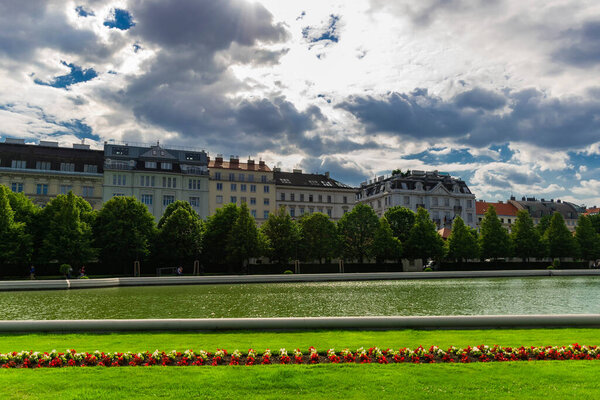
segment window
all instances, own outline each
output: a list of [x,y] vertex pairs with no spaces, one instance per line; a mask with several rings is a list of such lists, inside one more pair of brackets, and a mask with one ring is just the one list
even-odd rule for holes
[[142,194],[141,197],[141,202],[146,205],[150,207],[153,203],[153,195],[149,194]]
[[60,185],[60,194],[65,194],[69,193],[72,189],[72,186],[70,185]]
[[304,207],[300,207],[299,210],[299,212],[301,216],[304,215]]
[[125,186],[126,184],[126,177],[125,175],[113,174],[113,185]]
[[381,201],[379,198],[377,201],[377,208],[381,208]]
[[242,203],[246,203],[247,202],[247,198],[244,196],[243,195],[240,199],[241,204]]
[[504,218],[500,218],[502,224],[503,222],[504,224]]
[[235,173],[229,173],[229,181],[234,181],[235,179]]
[[265,175],[261,175],[261,181],[262,183],[266,183],[267,181],[267,176]]
[[26,168],[26,161],[22,160],[12,160],[11,164],[11,168]]
[[304,194],[300,194],[300,201],[303,202],[304,202]]
[[468,199],[470,200],[467,200],[467,206],[468,208],[472,208],[472,200]]
[[309,194],[308,199],[309,202],[313,202],[313,195],[311,194]]
[[185,158],[186,160],[201,161],[202,159],[202,154],[200,153],[185,153]]
[[219,172],[215,172],[214,177],[217,180],[221,180],[221,173]]
[[436,197],[432,197],[432,206],[438,206],[438,198]]
[[254,176],[253,174],[249,174],[247,177],[249,182],[253,182],[254,180]]
[[73,163],[61,163],[60,166],[60,170],[63,171],[73,172],[74,170],[75,164]]
[[251,212],[252,217],[255,218],[256,218],[257,214],[257,211],[254,209],[252,209]]
[[250,192],[256,192],[256,185],[252,185],[254,184],[250,185]]
[[318,196],[318,202],[321,202],[319,203],[323,202],[323,197],[320,193]]
[[269,215],[269,211],[268,210],[264,210],[263,214],[263,218],[266,219],[268,219]]
[[237,184],[233,183],[231,184],[230,185],[230,190],[233,191],[237,191]]
[[129,153],[129,149],[124,147],[114,147],[112,150],[112,154],[115,155],[128,155]]
[[290,215],[291,217],[295,217],[295,208],[290,208]]
[[155,177],[153,176],[141,176],[140,179],[140,186],[153,187],[155,186]]
[[216,190],[218,191],[222,191],[223,189],[223,184],[219,182],[219,183],[216,184]]
[[343,196],[343,203],[346,204],[347,204],[347,196]]
[[96,165],[84,164],[84,172],[89,173],[97,173],[98,171],[98,166]]
[[172,163],[166,162],[161,162],[161,169],[166,170],[172,170]]
[[193,207],[199,207],[200,205],[200,198],[198,197],[189,197],[189,204]]
[[37,161],[36,164],[36,169],[41,170],[50,170],[51,168],[51,163],[49,162],[41,161]]
[[250,200],[250,204],[252,205],[256,205],[256,199],[255,197],[251,197]]
[[47,195],[48,193],[48,184],[37,184],[36,187],[36,194],[41,195]]
[[404,204],[406,205],[410,205],[410,196],[404,196]]
[[330,203],[332,202],[332,197],[333,196],[329,195],[327,197],[327,202]]
[[175,188],[177,187],[177,178],[173,177],[172,180],[172,187]]
[[145,168],[152,169],[156,169],[157,165],[157,163],[153,161],[146,161],[145,164]]
[[332,216],[332,211],[329,207],[327,210],[327,214],[330,219]]
[[165,207],[173,203],[174,203],[175,199],[176,198],[172,195],[164,195],[163,198],[163,206],[165,206]]
[[92,186],[84,186],[83,185],[82,190],[83,197],[93,197],[94,195],[94,187]]
[[295,201],[295,194],[293,193],[290,194],[290,199],[291,201]]
[[266,185],[263,187],[264,194],[265,193],[269,193],[270,189],[270,187]]
[[447,196],[445,199],[444,197],[444,204],[445,206],[449,206],[450,202],[450,200]]
[[11,185],[11,190],[16,193],[20,193],[23,192],[23,183],[19,182],[13,182]]
[[231,196],[230,199],[230,203],[237,203],[237,197],[235,196]]
[[264,202],[263,200],[264,205],[269,205],[270,203],[270,199],[268,198],[264,198]]
[[320,213],[324,212],[323,211],[323,208],[322,207],[318,207],[317,211]]
[[241,173],[238,175],[239,182],[240,181],[244,181],[245,179],[245,175]]
[[188,189],[191,190],[199,190],[200,188],[200,181],[195,179],[189,179],[188,185]]
[[281,193],[280,196],[281,201],[285,201],[285,193]]
[[247,185],[245,184],[240,184],[240,189],[242,192],[246,192],[247,190]]
[[221,195],[217,195],[216,198],[216,203],[218,204],[222,204],[223,202],[223,196]]
[[455,199],[455,206],[460,206],[460,200],[459,199]]
[[511,219],[508,219],[508,224],[511,224]]

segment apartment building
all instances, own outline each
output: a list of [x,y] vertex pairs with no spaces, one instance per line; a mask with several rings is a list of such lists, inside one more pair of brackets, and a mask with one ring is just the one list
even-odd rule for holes
[[192,207],[203,219],[209,215],[209,190],[208,157],[204,150],[180,150],[162,146],[158,143],[150,146],[135,146],[105,143],[104,148],[104,189],[103,198],[104,202],[116,196],[133,196],[146,205],[158,221],[168,205],[178,200],[189,202]]
[[265,221],[270,213],[276,211],[275,192],[275,187],[272,170],[262,160],[257,163],[253,159],[249,159],[245,162],[240,162],[239,156],[230,156],[229,161],[224,161],[222,155],[218,155],[214,160],[209,158],[210,183],[209,215],[214,214],[218,208],[231,203],[238,205],[246,203],[254,219],[260,224]]
[[558,212],[562,215],[567,227],[571,231],[575,231],[578,218],[578,211],[574,205],[567,202],[563,202],[559,199],[556,200],[552,199],[548,200],[542,199],[537,200],[535,197],[523,197],[517,201],[515,197],[511,197],[509,203],[513,204],[519,210],[523,209],[528,211],[533,220],[535,225],[539,223],[542,217],[555,214],[553,212]]
[[59,147],[58,142],[48,141],[39,141],[39,144],[26,144],[24,139],[18,139],[6,138],[4,142],[0,144],[0,184],[8,186],[12,191],[22,193],[31,198],[36,205],[43,206],[59,194],[66,194],[71,191],[76,195],[81,196],[90,203],[95,210],[101,208],[103,195],[103,152],[98,150],[91,150],[88,144],[73,144],[73,148]]
[[501,222],[503,227],[506,228],[510,233],[513,225],[517,218],[517,214],[519,210],[515,205],[509,202],[505,202],[501,201],[497,202],[487,202],[480,200],[475,203],[476,205],[477,227],[479,228],[483,219],[485,214],[489,208],[490,205],[494,207],[497,215]]
[[419,207],[426,209],[439,229],[446,227],[450,228],[455,217],[459,216],[471,227],[476,227],[475,195],[471,193],[465,182],[461,179],[452,177],[447,173],[435,171],[414,171],[396,174],[388,177],[383,176],[361,183],[356,196],[356,202],[370,205],[379,217],[383,216],[389,208],[400,205],[416,212]]
[[277,208],[284,206],[291,217],[298,218],[307,213],[310,214],[318,212],[328,215],[330,219],[336,221],[353,208],[355,189],[331,178],[328,172],[324,174],[307,174],[296,168],[291,172],[282,172],[279,168],[275,168],[274,174],[277,196]]

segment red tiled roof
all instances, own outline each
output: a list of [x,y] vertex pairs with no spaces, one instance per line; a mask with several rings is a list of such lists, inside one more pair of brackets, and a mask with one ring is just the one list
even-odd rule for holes
[[584,214],[586,215],[590,215],[599,214],[600,212],[600,208],[588,208]]
[[447,240],[451,233],[451,229],[445,227],[438,230],[438,234],[445,240]]
[[518,210],[513,204],[509,203],[495,203],[480,201],[476,201],[476,215],[484,215],[489,207],[489,205],[493,205],[496,210],[497,216],[517,216]]

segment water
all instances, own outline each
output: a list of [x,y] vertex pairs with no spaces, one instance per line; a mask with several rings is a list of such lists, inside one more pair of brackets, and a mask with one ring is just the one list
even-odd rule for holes
[[130,287],[58,291],[0,292],[0,319],[40,319],[171,318],[270,317],[339,316],[442,315],[600,313],[600,277],[536,277],[532,278],[453,279],[427,280],[299,283]]

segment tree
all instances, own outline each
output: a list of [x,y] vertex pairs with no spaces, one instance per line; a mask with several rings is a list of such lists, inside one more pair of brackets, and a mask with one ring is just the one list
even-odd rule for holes
[[71,192],[66,195],[59,195],[48,203],[41,213],[41,217],[46,231],[43,236],[41,254],[48,261],[57,260],[60,265],[64,263],[77,267],[91,261],[95,256],[96,251],[93,245],[92,225],[95,215],[89,203]]
[[480,241],[481,257],[485,259],[495,259],[508,256],[510,252],[510,242],[508,232],[503,226],[496,213],[495,207],[490,205],[487,210],[481,223],[480,234]]
[[196,211],[192,207],[189,202],[178,200],[168,205],[163,214],[159,220],[157,228],[159,229],[162,227],[169,216],[175,211],[182,208],[192,215],[193,215],[197,218],[200,218]]
[[185,202],[180,202],[180,206],[171,211],[170,215],[164,220],[161,228],[159,229],[155,246],[158,259],[168,264],[173,263],[178,266],[185,264],[189,264],[195,260],[199,259],[202,248],[202,222],[196,213],[184,206]]
[[537,230],[540,237],[541,239],[550,225],[550,224],[552,217],[552,215],[544,215],[540,220],[536,227],[536,231]]
[[405,207],[399,206],[394,206],[386,211],[384,215],[393,232],[393,235],[403,243],[407,240],[411,229],[415,222],[415,213],[411,210]]
[[304,214],[299,221],[301,239],[300,240],[300,247],[303,260],[319,260],[319,263],[322,263],[323,259],[332,258],[337,256],[338,246],[338,239],[335,225],[324,213],[314,213],[312,214]]
[[242,203],[235,221],[229,233],[226,246],[225,247],[228,254],[228,259],[234,266],[241,267],[241,271],[246,272],[247,265],[250,258],[257,257],[260,255],[260,244],[259,233],[254,219],[250,214],[246,203]]
[[512,251],[514,255],[528,262],[530,257],[538,257],[543,256],[544,251],[539,232],[534,226],[533,220],[530,216],[527,210],[520,210],[517,214],[517,218],[512,227],[512,231],[510,235]]
[[470,227],[466,226],[460,216],[456,216],[453,222],[452,231],[446,243],[448,251],[446,257],[461,262],[464,260],[477,258],[479,255],[479,245],[477,239],[476,232],[474,234]]
[[10,204],[9,197],[9,189],[4,186],[0,185],[0,265],[19,263],[28,261],[32,252],[32,245],[31,236],[26,233],[24,222],[15,222],[15,214]]
[[297,248],[299,244],[300,238],[299,228],[286,211],[284,205],[275,213],[271,213],[268,218],[263,224],[260,231],[269,239],[270,247],[267,251],[267,255],[271,260],[275,260],[278,264],[285,265],[289,263],[290,258],[297,257]]
[[379,221],[377,216],[371,207],[365,204],[359,203],[349,212],[343,215],[338,224],[338,233],[344,258],[351,259],[356,259],[363,263],[366,256],[372,254],[372,249],[375,233],[379,225]]
[[379,225],[375,232],[374,239],[374,243],[371,250],[371,256],[375,258],[380,263],[386,260],[400,260],[402,253],[402,245],[399,239],[394,236],[391,228],[386,218],[382,217],[379,221]]
[[580,252],[581,257],[585,260],[595,260],[600,258],[600,236],[593,227],[591,219],[587,216],[581,214],[578,219],[575,236]]
[[142,261],[149,255],[151,244],[156,234],[156,227],[153,216],[145,205],[133,197],[127,197],[117,196],[106,202],[98,213],[94,226],[95,245],[99,248],[99,258],[104,264],[121,265],[123,273],[129,273],[134,261]]
[[8,198],[10,206],[14,213],[14,222],[24,224],[24,233],[28,236],[23,238],[25,247],[20,250],[21,258],[21,262],[32,262],[36,257],[36,250],[41,248],[41,233],[44,229],[41,225],[39,216],[41,208],[33,203],[30,198],[21,193],[17,193],[10,191],[7,187]]
[[548,244],[549,256],[553,258],[573,257],[577,257],[579,251],[577,242],[567,227],[562,216],[559,212],[554,212],[551,219],[550,224],[544,235],[544,238]]
[[238,207],[234,204],[228,204],[223,207],[216,210],[215,214],[209,217],[205,225],[203,241],[203,258],[206,263],[214,265],[227,263],[228,252],[226,246],[230,233],[235,222],[238,217],[239,211]]
[[444,256],[444,244],[443,240],[437,231],[435,223],[430,219],[428,211],[423,208],[419,208],[416,215],[415,222],[410,231],[408,239],[405,244],[405,253],[409,258],[416,259],[421,259],[424,264],[428,258],[438,259]]
[[594,215],[590,215],[588,216],[592,225],[596,232],[596,233],[600,234],[600,214],[596,214]]

